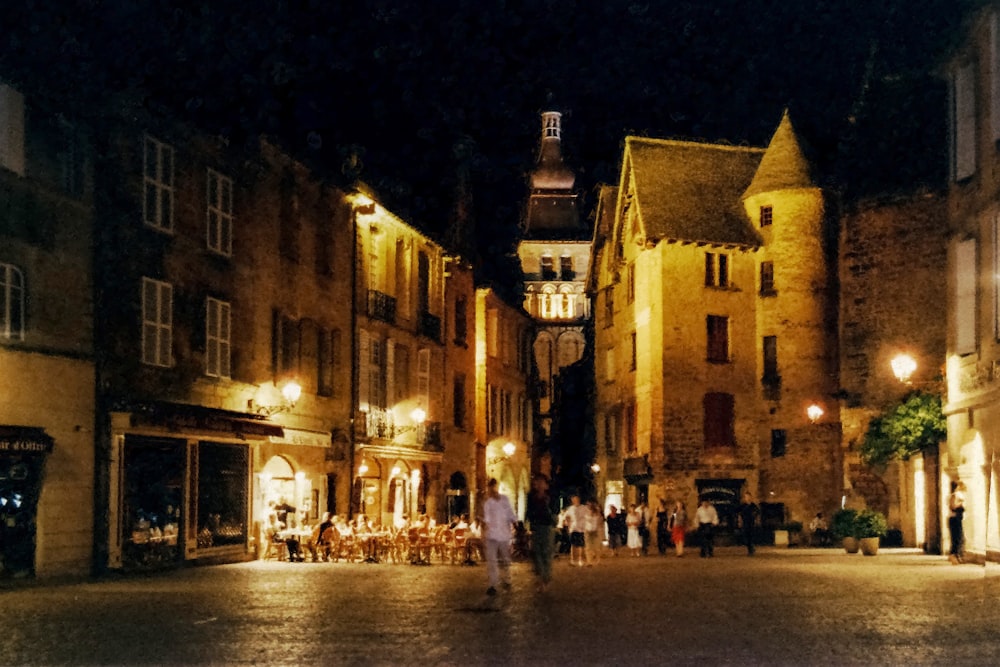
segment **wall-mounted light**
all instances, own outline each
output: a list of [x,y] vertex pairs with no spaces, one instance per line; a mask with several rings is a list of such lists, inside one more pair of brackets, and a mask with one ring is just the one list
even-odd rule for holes
[[286,383],[281,389],[281,393],[284,400],[281,404],[269,405],[258,404],[253,398],[248,401],[248,411],[268,417],[284,412],[289,412],[294,409],[295,405],[301,396],[302,388],[295,380]]
[[901,353],[891,359],[890,364],[894,376],[901,382],[909,385],[911,377],[917,368],[917,362],[910,354]]
[[514,443],[509,441],[503,445],[502,450],[507,457],[512,457],[516,451],[516,447]]
[[363,476],[369,471],[369,467],[366,461],[363,457],[358,469],[358,476]]
[[812,404],[807,407],[806,412],[807,416],[811,423],[815,424],[820,420],[825,412],[822,407],[816,404]]
[[508,460],[516,453],[516,446],[512,441],[508,441],[501,447],[502,455],[490,457],[486,463],[491,466]]
[[418,406],[412,410],[410,414],[411,424],[400,426],[396,426],[394,430],[394,435],[398,436],[414,430],[423,425],[427,417],[426,411]]
[[591,471],[595,474],[599,473],[601,469],[600,465],[596,463],[595,463],[590,467]]

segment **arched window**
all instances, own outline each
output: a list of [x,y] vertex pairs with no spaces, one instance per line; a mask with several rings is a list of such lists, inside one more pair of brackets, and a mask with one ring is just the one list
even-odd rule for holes
[[25,291],[23,274],[18,268],[10,264],[0,263],[0,338],[8,340],[21,341],[24,337],[24,313]]

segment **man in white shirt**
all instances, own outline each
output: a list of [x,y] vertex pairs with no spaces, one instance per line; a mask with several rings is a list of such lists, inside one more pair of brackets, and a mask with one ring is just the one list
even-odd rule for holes
[[511,550],[511,530],[518,520],[507,497],[499,493],[497,480],[491,477],[487,484],[487,497],[482,508],[483,537],[489,585],[486,595],[495,596],[498,583],[505,589],[511,588],[510,575]]
[[571,504],[566,513],[566,519],[568,527],[571,547],[570,554],[570,566],[583,566],[585,559],[585,536],[588,511],[587,507],[581,504],[580,495],[572,495]]
[[700,554],[702,558],[714,556],[714,531],[719,521],[717,512],[715,508],[708,499],[703,499],[695,514],[695,520],[701,544],[701,549]]

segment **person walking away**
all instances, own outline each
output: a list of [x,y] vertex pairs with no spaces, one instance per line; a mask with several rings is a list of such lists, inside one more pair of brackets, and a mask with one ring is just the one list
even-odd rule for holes
[[632,556],[639,556],[640,554],[642,543],[639,531],[640,515],[636,505],[631,503],[626,519],[627,529],[627,545]]
[[581,502],[580,496],[574,494],[571,498],[571,504],[566,513],[566,521],[569,531],[570,547],[570,566],[584,566],[585,535],[588,510]]
[[948,498],[948,504],[949,512],[948,525],[951,543],[949,559],[953,564],[964,563],[964,530],[963,526],[965,495],[965,486],[962,481],[951,482],[951,492]]
[[641,552],[643,556],[648,555],[650,540],[650,526],[652,522],[652,514],[646,502],[642,501],[638,508],[640,520],[639,529],[639,533],[641,540]]
[[511,530],[518,520],[507,496],[499,493],[497,480],[491,477],[487,484],[487,497],[483,505],[483,537],[489,586],[486,595],[493,596],[497,594],[497,585],[501,585],[505,590],[509,590],[511,586],[510,570],[511,554]]
[[756,520],[759,514],[759,509],[750,492],[746,491],[743,495],[743,501],[739,507],[738,512],[742,530],[742,536],[747,548],[748,555],[752,556],[755,552],[754,537]]
[[527,500],[526,517],[531,530],[532,556],[534,572],[536,577],[538,590],[544,591],[551,581],[552,562],[554,553],[554,532],[555,518],[552,512],[548,481],[547,476],[537,473],[533,478],[532,485],[532,491]]
[[714,557],[714,534],[715,528],[718,524],[718,515],[716,509],[707,498],[702,500],[700,505],[696,512],[695,517],[700,543],[700,553],[702,558],[710,557]]
[[591,500],[586,503],[587,513],[585,524],[585,562],[588,567],[595,565],[599,560],[599,552],[602,542],[601,533],[601,529],[603,525],[602,514],[596,501]]
[[673,513],[670,518],[670,522],[671,538],[675,547],[675,552],[677,557],[683,557],[688,520],[684,503],[678,500],[675,504]]
[[667,549],[670,541],[669,522],[669,515],[666,500],[661,498],[659,501],[656,513],[656,525],[657,545],[658,551],[661,556],[665,555]]
[[606,521],[609,545],[613,556],[618,556],[618,550],[625,544],[627,532],[627,528],[624,515],[620,513],[615,505],[610,505],[609,512]]

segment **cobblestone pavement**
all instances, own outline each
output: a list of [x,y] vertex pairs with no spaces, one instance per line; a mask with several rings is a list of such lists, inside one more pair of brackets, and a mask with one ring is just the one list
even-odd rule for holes
[[535,590],[529,564],[515,563],[513,590],[488,599],[485,566],[259,562],[194,568],[160,574],[71,583],[6,586],[2,591],[4,639],[0,644],[0,665],[52,664],[471,665],[652,665],[667,664],[759,665],[938,665],[993,664],[1000,660],[1000,565],[950,565],[944,557],[884,549],[874,558],[832,549],[761,549],[752,559],[736,547],[718,549],[714,558],[658,556],[605,558],[594,568],[571,568],[564,558],[556,561],[554,584],[543,594]]

